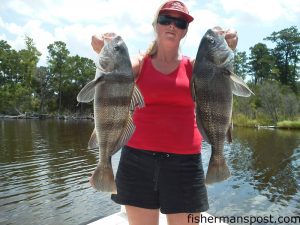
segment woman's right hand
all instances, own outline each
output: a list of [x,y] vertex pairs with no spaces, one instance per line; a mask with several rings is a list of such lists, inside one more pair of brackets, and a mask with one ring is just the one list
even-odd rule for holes
[[107,39],[111,40],[112,38],[116,36],[116,34],[111,32],[112,33],[105,33],[101,35],[93,35],[92,37],[91,44],[94,51],[98,54],[99,54],[104,45],[104,40]]
[[235,50],[236,47],[238,42],[238,38],[237,31],[231,28],[232,29],[223,30],[221,27],[217,26],[213,28],[213,31],[219,34],[219,35],[223,35],[229,47],[233,50]]

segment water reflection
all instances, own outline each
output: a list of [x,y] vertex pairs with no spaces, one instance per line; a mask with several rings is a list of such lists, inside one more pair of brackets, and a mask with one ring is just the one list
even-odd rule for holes
[[[70,225],[84,223],[98,217],[106,216],[119,210],[119,206],[110,200],[110,195],[106,193],[95,192],[88,184],[88,178],[96,166],[98,158],[98,151],[87,151],[86,146],[93,128],[93,123],[89,121],[67,121],[47,120],[43,121],[27,120],[0,120],[0,224],[25,224],[29,225],[42,224],[59,224]],[[300,131],[262,130],[234,128],[234,143],[225,145],[225,153],[232,175],[228,180],[208,187],[210,207],[209,213],[216,215],[259,215],[259,213],[277,215],[300,215],[300,209],[300,135]],[[203,143],[203,164],[206,169],[210,156],[210,145]],[[118,164],[119,152],[113,158],[114,171]]]
[[[0,224],[40,224],[42,220],[44,224],[76,224],[86,222],[96,217],[103,217],[119,210],[119,206],[110,201],[110,194],[102,193],[96,193],[88,184],[88,178],[97,163],[98,157],[97,152],[88,151],[86,148],[88,139],[93,128],[93,124],[88,121],[62,121],[50,120],[42,121],[20,120],[12,120],[10,121],[0,121]],[[105,208],[99,210],[101,202],[104,202]]]
[[280,202],[283,204],[292,199],[295,194],[299,191],[299,160],[300,132],[296,131],[280,130],[272,130],[262,129],[258,130],[252,129],[238,129],[234,134],[235,139],[233,145],[231,146],[232,150],[230,154],[230,162],[233,168],[234,174],[237,178],[243,178],[257,189],[272,202]]

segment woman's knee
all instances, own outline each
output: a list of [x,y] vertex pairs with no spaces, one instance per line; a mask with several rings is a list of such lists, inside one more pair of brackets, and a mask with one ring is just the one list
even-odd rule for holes
[[143,224],[152,225],[158,225],[159,221],[159,209],[149,209],[126,205],[125,207],[128,218],[128,221],[130,225],[139,225]]

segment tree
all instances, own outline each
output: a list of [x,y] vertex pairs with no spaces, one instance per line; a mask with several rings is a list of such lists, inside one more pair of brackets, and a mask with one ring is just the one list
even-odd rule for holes
[[283,95],[283,103],[282,112],[281,112],[284,117],[284,119],[288,119],[293,120],[296,116],[299,111],[300,106],[299,101],[298,101],[296,96],[295,93],[288,93],[285,95]]
[[245,51],[241,52],[235,51],[234,64],[234,71],[237,75],[243,79],[245,79],[247,74],[248,74],[249,68],[247,61],[248,59]]
[[272,70],[274,66],[274,59],[271,55],[270,51],[265,44],[259,43],[254,46],[255,47],[250,47],[250,52],[249,63],[255,86],[258,82],[261,83],[265,80],[271,80],[272,76]]
[[48,62],[49,67],[53,77],[53,83],[52,83],[57,90],[58,96],[58,110],[59,114],[61,113],[62,93],[62,88],[65,71],[66,63],[69,56],[69,51],[66,47],[65,43],[61,41],[57,41],[52,44],[50,44],[47,48],[49,53]]
[[47,108],[47,102],[51,97],[53,94],[53,89],[50,85],[50,81],[51,77],[50,72],[48,67],[41,66],[36,69],[36,72],[34,82],[36,96],[38,97],[39,101],[39,111],[40,113],[44,113],[46,108]]
[[3,105],[0,110],[4,112],[12,113],[24,111],[31,111],[32,89],[31,80],[35,72],[36,65],[38,61],[39,56],[41,55],[34,46],[33,40],[29,37],[25,37],[26,48],[21,50],[17,52],[8,45],[6,41],[0,41],[0,71],[1,77],[0,79],[2,95],[1,96],[2,100],[1,105]]
[[298,65],[299,61],[300,47],[300,34],[296,26],[292,26],[292,27],[284,29],[278,32],[274,32],[268,37],[264,39],[274,42],[276,45],[272,52],[275,58],[275,62],[277,67],[279,71],[279,80],[283,85],[287,85],[291,87],[296,92],[296,83],[299,76]]
[[283,86],[281,85],[282,102],[282,106],[281,111],[280,113],[282,117],[281,119],[284,120],[294,120],[299,112],[300,106],[300,99],[298,100],[296,95],[289,86]]
[[11,47],[6,41],[2,40],[0,42],[0,86],[3,86],[8,80],[8,76],[10,69],[10,68],[7,58],[8,60],[8,53],[9,55],[12,50]]
[[261,102],[261,107],[264,113],[265,113],[270,116],[273,122],[275,123],[279,121],[279,116],[281,108],[282,102],[282,97],[280,93],[280,86],[275,82],[264,82],[264,83],[260,85],[259,91],[259,95]]
[[3,85],[13,85],[19,82],[20,68],[20,60],[18,52],[11,48],[11,47],[6,41],[2,40],[0,42],[0,84]]
[[[94,78],[96,68],[94,63],[93,60],[75,55],[77,56],[72,56],[68,58],[67,63],[66,71],[67,77],[64,84],[64,88],[66,91],[63,95],[63,105],[69,109],[75,110],[77,105],[78,105],[77,98],[76,98],[78,94],[82,87]],[[81,106],[82,108],[82,103]]]
[[28,88],[30,88],[32,79],[34,77],[37,64],[41,55],[41,54],[37,49],[34,44],[33,39],[27,36],[25,36],[25,42],[26,48],[19,51],[22,76],[23,84]]
[[16,84],[18,83],[19,65],[19,57],[18,52],[11,48],[11,47],[6,41],[2,40],[0,42],[0,112],[3,113],[14,113],[15,111],[16,93],[15,95],[16,89]]

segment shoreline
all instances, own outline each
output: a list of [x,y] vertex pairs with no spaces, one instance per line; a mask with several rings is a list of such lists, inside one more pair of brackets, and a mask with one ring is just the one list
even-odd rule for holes
[[[28,113],[24,113],[26,114],[14,115],[8,115],[0,114],[0,120],[15,120],[13,119],[22,120],[22,119],[29,120],[44,120],[48,119],[67,120],[94,120],[94,118],[92,114],[86,115],[58,115],[44,114]],[[258,130],[261,129],[271,129],[292,130],[299,130],[300,128],[300,127],[296,126],[293,126],[293,122],[297,123],[299,121],[281,121],[277,123],[279,124],[284,122],[286,123],[287,122],[291,124],[286,124],[281,126],[275,125],[261,125],[257,124],[253,125],[243,125],[234,123],[233,126],[247,128],[253,128]]]
[[94,119],[93,115],[58,115],[44,114],[26,113],[25,114],[13,115],[6,115],[0,114],[0,119],[5,119],[9,120],[13,119],[17,119],[41,120],[49,119],[68,120],[94,120]]

